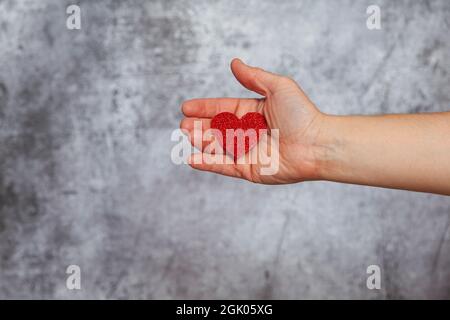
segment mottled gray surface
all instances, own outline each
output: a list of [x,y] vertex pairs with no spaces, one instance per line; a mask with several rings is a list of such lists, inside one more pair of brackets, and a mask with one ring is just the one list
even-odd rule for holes
[[[333,113],[423,112],[449,110],[450,94],[450,1],[254,1],[114,1],[2,0],[0,8],[0,298],[351,298],[374,299],[397,298],[450,298],[450,201],[449,197],[320,182],[283,186],[263,186],[190,170],[189,166],[175,166],[170,159],[170,134],[181,118],[180,103],[186,98],[222,96],[255,96],[239,86],[227,68],[232,57],[238,56],[248,62],[295,78],[323,111]],[[82,291],[67,291],[65,268],[72,263],[82,267]],[[82,11],[82,31],[65,29],[67,4],[79,3]],[[366,6],[374,3],[381,6],[382,31],[369,31],[366,27]],[[382,290],[369,291],[366,287],[366,266],[378,263],[382,271]]]

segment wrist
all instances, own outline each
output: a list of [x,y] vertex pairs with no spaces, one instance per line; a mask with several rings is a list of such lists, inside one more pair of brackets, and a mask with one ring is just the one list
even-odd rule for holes
[[321,117],[318,133],[314,143],[313,152],[315,161],[316,173],[316,180],[327,180],[336,181],[338,176],[342,175],[342,159],[344,158],[345,148],[345,123],[347,117],[322,114]]

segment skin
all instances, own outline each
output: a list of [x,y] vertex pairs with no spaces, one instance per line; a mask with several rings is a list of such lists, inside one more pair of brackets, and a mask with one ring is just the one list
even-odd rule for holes
[[[208,142],[199,147],[204,153],[189,158],[189,163],[193,168],[248,180],[256,183],[273,184],[293,183],[310,180],[322,180],[450,195],[450,112],[419,114],[400,114],[373,116],[335,116],[322,113],[309,99],[297,83],[289,78],[274,74],[245,64],[240,59],[234,59],[231,64],[232,73],[244,87],[263,96],[258,99],[221,98],[188,100],[183,103],[182,111],[185,116],[180,126],[189,132],[193,143],[192,133],[195,120],[201,121],[204,130],[210,128],[211,119],[219,112],[232,112],[239,118],[249,112],[259,112],[264,115],[269,127],[279,129],[279,155],[280,164],[278,172],[273,175],[260,175],[261,164],[208,164],[206,159],[212,156],[204,150]],[[194,157],[200,157],[200,160],[194,161]]]

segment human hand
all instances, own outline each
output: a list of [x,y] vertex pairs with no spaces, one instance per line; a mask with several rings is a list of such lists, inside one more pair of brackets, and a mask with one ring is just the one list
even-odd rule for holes
[[[229,176],[242,178],[256,183],[273,184],[291,183],[306,180],[319,179],[318,165],[316,160],[317,144],[324,116],[313,104],[298,85],[291,79],[268,72],[261,69],[248,66],[238,59],[234,59],[231,64],[231,70],[238,81],[246,88],[265,97],[258,99],[227,98],[195,99],[184,102],[182,108],[185,117],[181,122],[181,128],[188,131],[193,142],[194,121],[201,121],[203,130],[211,129],[211,119],[217,114],[223,112],[232,112],[239,118],[249,112],[258,112],[264,115],[270,129],[279,129],[279,169],[272,175],[261,175],[261,162],[250,163],[245,160],[245,164],[233,163],[212,164],[207,161],[194,162],[192,156],[189,162],[192,167],[196,169],[213,172]],[[207,153],[203,152],[202,159],[211,156]],[[206,144],[200,147],[205,151]],[[257,152],[255,147],[250,153]]]

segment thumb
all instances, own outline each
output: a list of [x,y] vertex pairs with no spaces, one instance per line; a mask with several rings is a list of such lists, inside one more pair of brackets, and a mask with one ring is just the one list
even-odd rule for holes
[[266,71],[260,68],[252,67],[246,64],[239,59],[236,58],[231,61],[231,70],[236,79],[245,87],[248,89],[264,96],[266,96],[274,92],[279,84],[281,79],[283,79],[283,77]]

